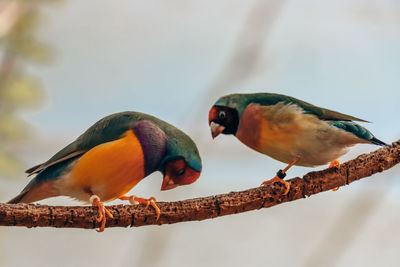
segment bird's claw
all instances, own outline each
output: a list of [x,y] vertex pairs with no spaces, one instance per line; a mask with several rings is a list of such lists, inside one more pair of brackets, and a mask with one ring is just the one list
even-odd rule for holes
[[96,221],[99,223],[101,223],[101,225],[98,230],[95,231],[99,232],[103,232],[105,228],[106,222],[106,218],[107,216],[112,219],[114,218],[110,211],[106,209],[104,205],[100,200],[100,198],[96,195],[92,195],[90,198],[90,203],[94,206],[98,208],[98,216],[96,217]]
[[274,178],[263,182],[261,185],[262,186],[263,186],[273,183],[278,182],[283,184],[286,188],[285,193],[284,191],[283,195],[287,195],[290,189],[290,183],[277,176],[274,177]]
[[331,162],[330,163],[330,164],[328,168],[335,168],[335,167],[339,169],[340,167],[340,161],[339,160],[335,160]]
[[150,205],[155,209],[156,213],[156,220],[158,220],[160,216],[161,212],[157,205],[156,204],[156,198],[154,197],[147,198],[149,199],[137,197],[133,195],[131,196],[124,196],[119,198],[122,200],[129,200],[129,201],[132,205],[145,204],[147,209]]
[[[340,169],[340,162],[339,160],[335,160],[331,162],[330,163],[330,164],[328,168],[335,168]],[[335,188],[331,190],[335,192],[338,191],[340,187],[335,187],[337,188]]]

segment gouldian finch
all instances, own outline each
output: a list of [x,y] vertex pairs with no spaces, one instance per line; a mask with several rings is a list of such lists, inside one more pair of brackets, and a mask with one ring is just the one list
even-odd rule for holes
[[213,139],[220,134],[231,134],[235,136],[243,143],[249,147],[261,153],[288,164],[284,170],[279,170],[276,176],[272,179],[264,182],[263,185],[275,182],[283,183],[286,187],[285,195],[289,192],[290,184],[283,180],[288,169],[294,165],[312,167],[331,163],[330,167],[339,166],[338,158],[346,153],[349,147],[359,143],[382,145],[387,145],[378,139],[368,130],[352,121],[367,122],[358,118],[316,106],[295,98],[285,95],[269,93],[256,93],[252,94],[233,94],[221,97],[213,106],[209,113],[209,122]]
[[112,218],[112,214],[103,206],[103,201],[110,201],[115,199],[128,200],[133,204],[146,204],[154,207],[158,218],[160,214],[154,198],[145,199],[134,196],[125,196],[132,188],[144,178],[156,171],[160,171],[163,175],[161,190],[168,190],[181,185],[191,184],[199,178],[202,167],[201,159],[197,147],[190,137],[175,127],[153,116],[137,112],[129,111],[110,115],[97,122],[74,141],[57,153],[47,161],[26,171],[29,175],[37,174],[23,190],[19,195],[7,203],[29,203],[56,196],[68,196],[98,207],[99,214],[96,221],[101,222],[100,232],[104,230],[107,216]]

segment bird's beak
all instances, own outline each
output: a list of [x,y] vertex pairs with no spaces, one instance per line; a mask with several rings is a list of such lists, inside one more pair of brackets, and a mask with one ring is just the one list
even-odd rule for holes
[[163,179],[163,181],[161,187],[161,191],[169,190],[174,188],[178,186],[178,184],[174,184],[176,183],[171,179],[171,177],[166,174]]
[[215,138],[224,131],[225,127],[218,124],[219,123],[211,122],[210,125],[212,137],[213,139]]

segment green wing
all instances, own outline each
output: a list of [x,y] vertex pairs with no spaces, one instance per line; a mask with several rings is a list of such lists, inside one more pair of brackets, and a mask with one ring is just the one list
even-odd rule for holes
[[31,168],[26,171],[29,175],[35,174],[48,167],[82,155],[94,147],[101,144],[119,139],[125,132],[134,126],[134,124],[141,120],[148,118],[152,118],[152,116],[137,112],[131,112],[124,112],[113,114],[104,118],[97,122],[86,131],[73,142],[65,147],[44,163],[38,165]]
[[275,94],[256,94],[256,102],[262,105],[272,105],[280,102],[291,103],[295,104],[301,107],[307,114],[311,114],[316,115],[319,119],[328,121],[329,124],[336,127],[353,134],[362,139],[374,144],[383,146],[388,145],[375,137],[370,131],[354,122],[353,121],[369,122],[364,120],[348,115],[327,109],[319,107],[298,99],[291,97],[283,95]]
[[280,102],[288,103],[292,103],[297,105],[301,107],[306,113],[315,115],[319,118],[323,120],[334,120],[351,121],[355,121],[368,122],[368,121],[355,117],[334,111],[313,105],[304,101],[288,96],[278,94],[266,93],[260,93],[258,94],[253,94],[254,98],[254,102],[255,102],[261,105],[272,105],[276,104]]
[[301,100],[288,96],[279,94],[267,93],[257,93],[253,94],[233,94],[222,97],[217,101],[215,105],[225,106],[236,109],[240,117],[244,110],[251,102],[263,106],[270,106],[282,102],[288,104],[292,103],[302,108],[306,114],[312,114],[316,116],[320,119],[326,121],[333,126],[339,128],[355,135],[360,138],[377,145],[386,145],[385,143],[374,137],[374,135],[366,129],[352,121],[369,122],[362,119],[341,113],[316,106]]
[[350,121],[330,121],[329,124],[336,127],[353,134],[360,138],[369,142],[377,145],[386,146],[387,144],[380,140],[375,137],[370,131],[354,122]]
[[292,103],[297,105],[301,107],[307,114],[311,114],[316,115],[319,119],[328,121],[329,124],[336,127],[353,134],[362,139],[374,144],[383,146],[387,144],[380,140],[375,137],[370,131],[354,122],[353,121],[369,122],[364,120],[348,115],[327,109],[319,107],[298,99],[291,97],[283,95],[275,94],[256,94],[255,98],[255,102],[262,105],[272,105],[281,102],[288,103]]
[[253,94],[233,94],[221,97],[215,104],[217,106],[225,106],[236,109],[239,113],[240,117],[247,105],[251,103],[255,103],[264,106],[274,105],[280,102],[297,104],[299,106],[303,109],[305,113],[310,114],[316,115],[319,119],[324,120],[332,120],[353,121],[369,122],[362,119],[341,113],[327,109],[319,107],[293,97],[288,96],[279,94],[267,93],[257,93]]

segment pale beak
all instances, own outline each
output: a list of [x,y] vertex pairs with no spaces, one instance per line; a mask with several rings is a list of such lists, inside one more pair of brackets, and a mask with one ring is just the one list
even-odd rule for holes
[[178,186],[178,184],[175,184],[173,180],[167,175],[165,175],[163,179],[163,181],[161,187],[161,191],[169,190],[174,188]]
[[211,122],[210,126],[211,130],[212,137],[213,139],[215,138],[224,131],[225,127],[218,124],[219,123]]

